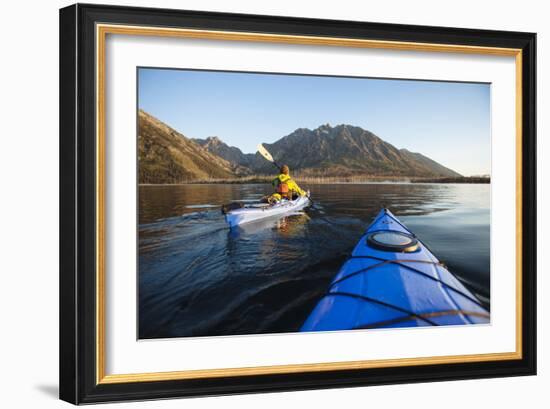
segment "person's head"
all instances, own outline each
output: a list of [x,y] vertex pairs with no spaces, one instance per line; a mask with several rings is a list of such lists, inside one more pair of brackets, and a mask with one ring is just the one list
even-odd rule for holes
[[289,175],[289,168],[286,164],[281,166],[280,171],[282,174]]

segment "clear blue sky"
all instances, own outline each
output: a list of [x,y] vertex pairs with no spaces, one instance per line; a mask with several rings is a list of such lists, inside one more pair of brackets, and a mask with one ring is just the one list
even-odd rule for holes
[[229,145],[236,146],[246,153],[254,152],[259,142],[272,143],[299,128],[314,129],[328,122],[331,126],[346,124],[359,126],[370,131],[397,147],[419,152],[464,175],[490,174],[490,84],[485,84],[332,77],[157,69],[139,68],[138,106],[191,139],[217,136]]

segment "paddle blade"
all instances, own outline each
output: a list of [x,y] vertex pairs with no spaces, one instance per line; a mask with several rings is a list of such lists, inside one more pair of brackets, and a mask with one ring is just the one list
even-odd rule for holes
[[262,144],[259,144],[257,148],[259,153],[267,160],[273,163],[274,163],[274,160],[271,154],[266,150]]

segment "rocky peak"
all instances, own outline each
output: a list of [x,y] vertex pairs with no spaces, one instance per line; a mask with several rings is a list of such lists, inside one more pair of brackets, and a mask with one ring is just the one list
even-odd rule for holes
[[333,128],[329,125],[331,124],[327,123],[321,125],[317,128],[315,130],[317,134],[329,134],[332,130]]
[[206,138],[206,143],[209,144],[215,145],[219,145],[224,143],[219,137],[215,136],[210,136]]

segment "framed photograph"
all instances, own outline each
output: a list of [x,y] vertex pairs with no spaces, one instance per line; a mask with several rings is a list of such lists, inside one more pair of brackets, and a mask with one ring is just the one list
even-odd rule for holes
[[60,399],[77,404],[84,403],[524,375],[536,374],[535,34],[527,33],[92,5],[74,5],[60,10],[60,184],[61,188],[60,321]]

